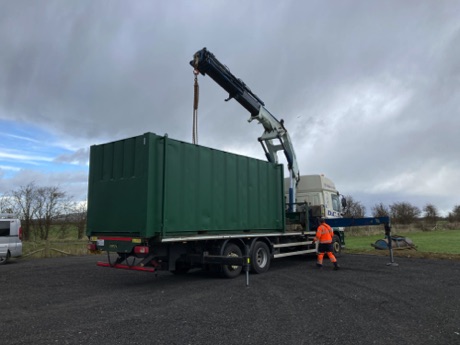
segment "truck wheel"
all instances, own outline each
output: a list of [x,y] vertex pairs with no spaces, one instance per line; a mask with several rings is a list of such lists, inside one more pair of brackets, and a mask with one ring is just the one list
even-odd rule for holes
[[251,253],[251,271],[255,273],[259,274],[267,272],[270,266],[271,258],[270,252],[268,247],[266,243],[259,241],[258,240],[255,244]]
[[[222,265],[222,269],[221,274],[224,278],[228,278],[230,279],[239,276],[242,270],[242,266],[232,265]],[[236,244],[232,243],[228,243],[225,248],[223,254],[223,256],[232,257],[242,257],[242,253],[241,250]]]
[[342,247],[340,241],[340,239],[338,235],[334,235],[333,238],[333,243],[332,241],[333,247],[333,251],[334,255],[339,256],[341,256],[340,255],[342,251]]
[[6,255],[7,256],[1,257],[0,258],[0,265],[5,264],[6,264],[6,263],[8,260],[10,256],[10,252],[8,251]]

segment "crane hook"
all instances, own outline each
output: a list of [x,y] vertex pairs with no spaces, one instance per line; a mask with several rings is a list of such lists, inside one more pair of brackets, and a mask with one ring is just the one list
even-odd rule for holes
[[198,77],[199,71],[195,68],[193,72],[194,74],[194,92],[193,111],[193,115],[192,136],[192,140],[193,144],[197,145],[198,143],[198,112],[199,94],[199,90]]

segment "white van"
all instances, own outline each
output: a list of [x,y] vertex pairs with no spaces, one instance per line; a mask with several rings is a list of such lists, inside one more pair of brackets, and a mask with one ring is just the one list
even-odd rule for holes
[[15,215],[11,214],[0,213],[0,264],[3,264],[7,262],[9,258],[22,256],[22,231],[20,221]]

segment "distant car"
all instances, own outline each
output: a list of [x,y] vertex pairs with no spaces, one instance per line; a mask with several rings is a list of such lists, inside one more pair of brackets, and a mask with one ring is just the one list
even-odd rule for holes
[[18,257],[22,255],[22,230],[20,220],[12,214],[6,214],[2,213],[0,216],[0,264],[5,264],[8,260],[10,258]]

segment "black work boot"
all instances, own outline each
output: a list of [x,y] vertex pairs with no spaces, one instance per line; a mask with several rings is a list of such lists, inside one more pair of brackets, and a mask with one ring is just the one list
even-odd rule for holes
[[340,268],[340,267],[337,262],[334,262],[334,270],[339,270]]
[[316,267],[319,269],[322,269],[323,265],[318,263],[316,263]]

